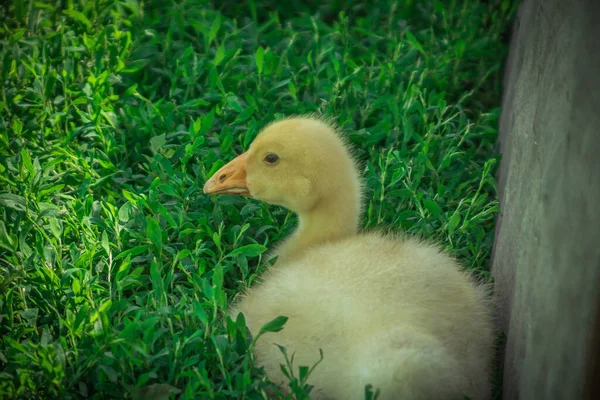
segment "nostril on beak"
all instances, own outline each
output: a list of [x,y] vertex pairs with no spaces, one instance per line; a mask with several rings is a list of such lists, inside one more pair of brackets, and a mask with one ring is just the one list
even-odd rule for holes
[[221,183],[225,181],[227,179],[227,175],[228,174],[224,173],[220,175],[218,179]]

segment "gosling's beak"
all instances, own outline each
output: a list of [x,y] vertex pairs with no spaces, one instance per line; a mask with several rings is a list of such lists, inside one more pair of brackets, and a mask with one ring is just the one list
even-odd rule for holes
[[243,196],[249,196],[250,194],[246,185],[246,163],[247,154],[243,153],[217,171],[205,184],[203,190],[205,194],[225,194]]

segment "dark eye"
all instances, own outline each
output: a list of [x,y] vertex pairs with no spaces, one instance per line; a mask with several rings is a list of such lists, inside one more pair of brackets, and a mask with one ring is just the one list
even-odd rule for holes
[[279,157],[275,154],[273,153],[269,153],[264,157],[264,161],[268,164],[274,165],[275,164],[279,161]]

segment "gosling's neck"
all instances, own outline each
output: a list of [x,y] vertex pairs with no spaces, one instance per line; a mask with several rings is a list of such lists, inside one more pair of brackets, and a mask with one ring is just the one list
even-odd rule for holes
[[300,255],[307,249],[322,244],[336,241],[357,234],[360,223],[360,216],[362,209],[360,190],[356,187],[352,187],[346,193],[340,192],[328,199],[320,201],[315,207],[308,211],[298,213],[298,228],[279,248],[276,253],[279,257],[278,264]]

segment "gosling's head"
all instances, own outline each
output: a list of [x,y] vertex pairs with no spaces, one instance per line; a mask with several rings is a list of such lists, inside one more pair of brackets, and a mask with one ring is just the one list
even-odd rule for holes
[[361,188],[358,171],[345,143],[331,124],[313,117],[295,117],[278,121],[269,125],[262,130],[246,152],[236,158],[216,172],[204,185],[204,194],[224,194],[248,196],[272,204],[280,205],[298,213],[306,213],[323,204],[343,198],[359,203]]

